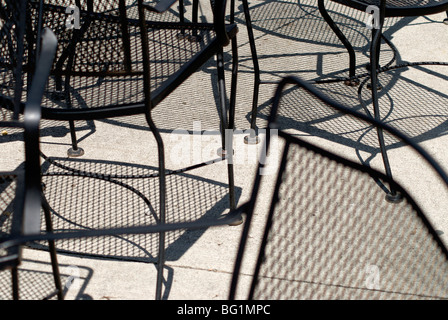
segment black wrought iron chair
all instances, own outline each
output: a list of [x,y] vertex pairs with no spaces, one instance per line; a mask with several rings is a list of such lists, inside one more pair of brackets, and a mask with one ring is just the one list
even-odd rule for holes
[[[372,25],[368,27],[372,30],[372,38],[370,54],[370,64],[368,67],[370,70],[373,63],[378,67],[380,49],[384,19],[392,17],[423,16],[445,12],[448,8],[448,1],[440,0],[418,1],[409,0],[407,1],[381,0],[329,0],[345,6],[368,13],[373,15]],[[355,77],[356,61],[356,56],[354,50],[349,41],[342,32],[334,21],[332,20],[325,7],[325,0],[319,0],[318,3],[320,12],[326,21],[337,35],[348,51],[350,59],[349,66],[349,77]],[[355,85],[360,82],[354,83]]]
[[[365,12],[378,14],[378,19],[373,21],[376,27],[372,29],[371,56],[376,64],[376,68],[381,68],[378,65],[381,41],[383,37],[382,30],[384,19],[390,17],[400,17],[429,15],[446,11],[448,7],[448,2],[443,0],[417,1],[396,1],[390,0],[384,2],[385,7],[381,9],[380,0],[328,0],[348,7]],[[250,136],[246,137],[246,141],[252,143],[257,143],[259,140],[256,133],[256,120],[257,114],[259,85],[265,82],[260,79],[260,73],[255,40],[253,36],[251,19],[248,6],[246,0],[242,0],[245,19],[248,29],[249,40],[254,66],[254,92],[251,116],[251,127],[252,131]],[[355,51],[352,45],[327,11],[325,4],[325,0],[317,0],[319,10],[322,16],[348,51],[349,57],[349,74],[344,81],[347,85],[354,86],[359,85],[361,76],[356,74],[356,68],[357,64]],[[366,66],[370,70],[371,62]],[[375,87],[380,88],[376,82]],[[374,84],[369,83],[368,87]],[[372,93],[376,96],[378,94]]]
[[[214,8],[214,21],[209,23],[192,23],[149,21],[147,14],[157,9],[140,0],[130,6],[122,0],[92,1],[49,1],[28,1],[27,50],[28,63],[23,71],[27,73],[27,79],[33,78],[32,70],[37,57],[32,48],[40,45],[36,40],[42,28],[48,27],[54,30],[59,40],[55,61],[42,103],[42,117],[46,119],[70,121],[71,127],[73,156],[84,153],[77,147],[73,121],[101,119],[139,114],[143,114],[156,140],[158,153],[158,165],[151,171],[125,171],[129,167],[122,163],[111,170],[95,160],[82,159],[78,161],[58,158],[41,154],[51,170],[43,172],[44,194],[53,215],[69,215],[74,209],[87,219],[81,224],[72,224],[71,230],[55,230],[55,234],[67,231],[83,231],[90,230],[150,226],[157,237],[157,271],[156,298],[161,299],[165,252],[165,231],[154,227],[172,223],[188,222],[185,219],[199,219],[196,214],[179,217],[166,217],[166,176],[181,173],[212,163],[228,160],[228,195],[231,210],[235,207],[232,154],[228,152],[232,142],[225,138],[225,130],[233,128],[234,105],[227,106],[224,74],[223,49],[237,33],[236,25],[225,23],[226,0],[216,1]],[[218,62],[219,114],[222,133],[222,151],[221,158],[176,170],[167,170],[165,166],[165,153],[163,141],[152,119],[154,108],[215,54]],[[61,190],[52,186],[63,185],[70,179],[77,180],[79,188],[62,195]],[[87,204],[84,195],[89,194],[89,187],[99,191],[105,196]],[[125,210],[140,212],[140,221],[126,219]],[[194,42],[177,36],[184,31],[200,36]],[[149,191],[145,181],[158,181],[158,187]],[[230,224],[240,224],[242,219],[231,219]],[[5,103],[11,103],[7,96],[2,98]],[[107,219],[104,214],[118,219]],[[101,221],[111,222],[106,226]],[[72,253],[80,248],[71,248]],[[148,190],[152,198],[148,199]]]
[[[235,24],[225,24],[226,1],[216,1],[214,8],[214,21],[209,23],[164,22],[147,20],[147,13],[166,9],[172,1],[161,1],[154,7],[142,1],[129,5],[123,0],[86,1],[79,9],[79,29],[68,29],[66,11],[69,6],[76,7],[77,2],[69,0],[59,1],[46,0],[41,2],[41,6],[34,2],[31,3],[30,17],[37,31],[43,26],[48,26],[55,30],[60,42],[51,80],[44,99],[42,112],[43,118],[55,120],[69,120],[73,145],[68,154],[72,156],[82,155],[84,151],[78,147],[73,121],[100,119],[139,114],[146,114],[150,128],[155,129],[150,113],[157,105],[215,54],[217,58],[217,67],[220,109],[219,113],[222,141],[223,159],[230,156],[226,151],[231,142],[226,145],[225,130],[234,128],[234,115],[236,80],[236,72],[232,77],[232,87],[229,107],[226,102],[226,92],[224,75],[223,48],[236,36],[237,28]],[[232,161],[228,162],[229,177],[230,208],[235,208],[233,173]],[[177,36],[182,32],[195,33],[201,36],[198,41],[189,41]],[[237,65],[236,45],[234,47],[233,65]],[[158,137],[159,148],[162,148],[162,140]],[[138,16],[134,12],[130,18],[128,13],[138,10]]]
[[[380,71],[379,60],[381,41],[383,37],[382,31],[385,19],[391,17],[421,16],[445,12],[448,8],[448,1],[444,0],[416,1],[411,0],[407,1],[375,0],[330,0],[355,9],[373,14],[372,24],[370,27],[372,31],[372,40],[370,46],[370,61],[367,67],[370,73],[370,84],[365,86],[371,89],[372,95],[373,115],[376,119],[380,119],[379,100],[379,92],[382,88],[378,80],[378,72]],[[345,82],[350,85],[358,85],[359,81],[355,75],[356,63],[356,56],[354,50],[349,41],[331,18],[325,8],[325,0],[318,0],[319,9],[325,20],[336,34],[348,51],[350,59],[349,70],[349,79]],[[391,176],[387,155],[385,149],[384,139],[382,129],[378,127],[378,139],[383,156],[383,160],[385,164],[387,175]],[[390,195],[391,199],[395,196],[393,192]]]
[[[309,105],[307,95],[336,113],[349,116],[355,120],[381,128],[415,151],[417,156],[427,161],[428,166],[440,180],[430,183],[441,183],[443,192],[448,192],[448,177],[438,164],[419,146],[395,129],[377,120],[359,113],[334,102],[309,84],[297,78],[289,77],[283,79],[277,88],[269,121],[270,134],[266,136],[267,154],[279,153],[278,162],[269,164],[279,171],[273,178],[260,174],[268,168],[262,162],[255,180],[251,199],[239,209],[247,214],[234,271],[229,298],[234,299],[245,293],[240,285],[242,277],[252,273],[247,267],[253,260],[254,274],[247,299],[446,299],[448,295],[448,251],[432,225],[432,217],[428,217],[405,190],[391,178],[370,167],[343,158],[282,130],[282,120],[279,115],[286,86],[293,85],[296,90],[303,90],[304,107]],[[266,182],[273,183],[270,206],[266,209],[265,231],[253,229],[255,211],[268,195],[264,192],[261,200],[260,191]],[[401,201],[395,204],[385,200],[384,192],[376,183],[377,178],[393,186],[401,196]],[[255,237],[255,232],[261,241],[258,255],[247,250],[248,236]],[[272,133],[278,131],[279,143],[273,144]],[[273,146],[283,146],[277,151]],[[438,197],[446,199],[446,194]]]
[[[245,22],[247,30],[254,71],[254,82],[252,106],[251,131],[250,135],[243,137],[246,144],[256,144],[260,141],[258,137],[255,133],[256,125],[256,116],[258,104],[259,87],[262,82],[260,78],[260,71],[255,41],[249,9],[249,5],[247,0],[241,0],[243,8]],[[193,23],[197,23],[198,17],[199,0],[193,0],[192,7],[192,12],[191,14]],[[229,22],[233,24],[235,21],[235,0],[230,1],[230,7]],[[184,4],[182,0],[179,0],[179,6],[180,20],[185,22],[184,15]],[[232,68],[232,75],[236,76],[238,65],[233,63]],[[232,38],[232,48],[237,48],[236,38]],[[237,56],[237,50],[232,50],[232,56]],[[214,6],[216,1],[214,0],[210,0],[211,5]],[[190,35],[186,34],[188,38]],[[232,83],[236,83],[236,81]]]
[[[224,76],[221,51],[237,33],[237,26],[225,23],[226,1],[219,1],[215,7],[213,22],[207,23],[163,22],[148,20],[147,12],[166,10],[174,1],[161,1],[154,7],[140,0],[128,6],[127,1],[119,0],[87,1],[80,7],[76,7],[77,2],[69,0],[59,1],[45,0],[43,4],[43,8],[39,9],[38,3],[31,2],[33,23],[39,30],[39,24],[53,28],[60,40],[56,62],[52,74],[54,79],[47,90],[47,94],[43,109],[43,118],[74,121],[78,120],[107,118],[135,114],[144,114],[147,106],[152,109],[172,92],[187,78],[210,58],[217,54],[218,61],[219,85],[225,97]],[[223,106],[222,130],[229,128],[233,118],[232,107]],[[177,38],[178,33],[187,31],[201,34],[201,41],[196,42]],[[78,8],[78,12],[72,12],[73,20],[79,16],[79,30],[75,24],[66,26],[71,16],[65,13],[68,7]],[[82,154],[72,130],[72,150],[69,151],[71,156]],[[38,20],[40,10],[42,11],[42,21]],[[144,68],[148,71],[146,82]],[[140,29],[144,22],[145,28]],[[133,12],[138,11],[138,16]]]
[[[53,33],[47,29],[43,30],[41,56],[37,65],[36,74],[30,87],[23,116],[19,114],[19,103],[22,96],[23,68],[26,63],[24,59],[25,13],[26,1],[3,1],[0,6],[1,17],[0,42],[2,54],[0,88],[1,95],[9,95],[20,98],[15,100],[9,105],[0,105],[0,126],[4,131],[6,141],[8,132],[13,130],[15,134],[23,134],[24,140],[25,162],[14,171],[0,171],[0,240],[1,244],[35,233],[40,230],[41,218],[41,209],[43,209],[47,233],[52,232],[52,228],[49,208],[42,200],[41,178],[40,174],[39,135],[40,104],[56,50],[57,41]],[[21,270],[22,254],[22,248],[25,243],[20,243],[0,249],[0,264],[2,289],[11,289],[13,299],[49,299],[55,297],[62,299],[63,295],[54,242],[48,241],[54,284],[48,293],[48,283],[42,284],[34,278],[29,279],[28,283],[19,286],[19,282],[26,282],[25,271]],[[11,272],[11,278],[4,283],[5,273],[8,268]]]

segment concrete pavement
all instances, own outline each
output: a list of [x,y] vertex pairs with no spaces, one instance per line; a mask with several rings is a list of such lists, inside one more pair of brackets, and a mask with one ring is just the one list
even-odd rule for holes
[[[250,4],[263,80],[277,81],[284,75],[295,75],[311,80],[330,76],[347,76],[348,56],[321,18],[313,0],[300,1],[300,6],[294,1],[265,1],[251,0]],[[220,300],[227,299],[235,258],[242,229],[241,225],[190,232],[172,248],[168,248],[163,298],[171,300]],[[219,147],[219,121],[213,89],[215,77],[214,70],[215,61],[211,60],[158,106],[154,114],[156,124],[161,129],[167,152],[167,167],[174,169],[197,160],[193,146],[201,146],[203,158],[216,158],[212,151]],[[446,106],[448,68],[444,66],[423,66],[390,73],[382,80],[391,86],[390,100],[394,105],[392,122],[419,142],[448,170],[448,155],[446,151],[448,110]],[[145,300],[154,298],[156,269],[153,263],[95,258],[62,254],[58,256],[64,283],[71,283],[66,296],[68,300],[90,299],[97,300]],[[155,144],[142,116],[77,123],[79,130],[79,144],[86,152],[85,157],[153,166],[157,163]],[[262,144],[252,146],[242,143],[245,130],[249,129],[253,82],[253,68],[241,4],[237,1],[238,43],[240,65],[237,96],[236,127],[243,132],[235,137],[235,154],[244,156],[235,165],[235,181],[239,205],[249,199]],[[442,23],[445,13],[428,17],[389,20],[385,33],[397,49],[397,61],[437,61],[448,62],[448,26]],[[446,216],[447,189],[430,174],[422,161],[405,148],[396,147],[391,150],[391,162],[403,164],[394,166],[394,175],[409,191],[429,214],[443,241],[448,233],[448,220]],[[188,173],[183,192],[201,190],[208,195],[200,207],[194,200],[200,195],[173,198],[175,209],[226,212],[227,200],[225,190],[227,176],[225,163],[216,163]],[[348,129],[331,123],[317,129],[331,132],[324,137],[290,128],[299,135],[356,161],[367,160],[374,167],[380,165],[380,154],[356,146],[374,144],[376,140],[360,141],[345,144],[332,141],[330,136],[349,137]],[[356,46],[359,66],[367,62],[369,34],[364,25],[365,15],[335,6],[331,9],[341,13],[336,16],[347,29]],[[64,158],[70,143],[67,124],[44,120],[42,124],[42,149],[45,154]],[[273,183],[273,176],[266,179],[249,241],[249,255],[255,258]],[[336,84],[318,86],[345,104],[354,106],[358,105],[357,89]],[[258,126],[264,128],[275,85],[263,83],[260,88]],[[24,266],[34,270],[48,270],[48,255],[40,250],[26,249]],[[241,270],[243,287],[236,297],[245,299],[253,271],[253,262],[248,259]],[[180,140],[183,145],[190,141],[191,158],[182,163],[172,150],[178,150]],[[6,143],[10,157],[23,162],[20,152],[20,140]],[[208,1],[201,3],[200,13],[204,19],[210,19]],[[381,58],[385,61],[392,58],[392,50],[386,46]],[[230,66],[230,46],[226,52],[227,70]],[[176,129],[187,130],[187,137],[174,133]],[[10,164],[4,158],[0,165],[6,166]],[[216,132],[205,136],[204,131]]]

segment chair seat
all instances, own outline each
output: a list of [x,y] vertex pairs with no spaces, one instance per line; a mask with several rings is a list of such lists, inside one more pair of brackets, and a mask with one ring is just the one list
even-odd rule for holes
[[[47,119],[80,120],[93,119],[142,113],[145,105],[143,65],[139,19],[127,19],[128,35],[123,37],[119,16],[99,14],[85,16],[80,30],[66,29],[66,12],[54,6],[51,10],[46,10],[43,20],[45,25],[53,29],[58,37],[59,44],[55,62],[42,104],[42,116]],[[211,58],[216,51],[216,46],[220,45],[213,24],[207,23],[200,24],[147,21],[150,52],[151,103],[154,107],[196,70],[195,62],[200,55],[201,60]],[[227,31],[232,38],[237,32],[236,25],[229,25]],[[188,37],[182,37],[183,34],[197,35],[198,41],[193,41]],[[11,74],[8,69],[1,69],[2,77],[6,77]],[[71,47],[76,42],[75,51]],[[2,99],[9,98],[4,93]],[[127,53],[125,47],[130,48]]]
[[[420,16],[438,13],[448,10],[448,0],[424,0],[426,1],[418,0],[387,0],[386,5],[386,11],[385,13],[386,17]],[[359,10],[365,11],[367,7],[371,5],[380,6],[380,0],[330,0]]]

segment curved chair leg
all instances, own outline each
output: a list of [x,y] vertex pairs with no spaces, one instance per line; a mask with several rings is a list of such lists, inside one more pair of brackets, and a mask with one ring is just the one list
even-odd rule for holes
[[252,60],[254,69],[254,82],[252,106],[251,115],[251,131],[249,136],[244,137],[244,142],[247,144],[255,144],[259,143],[259,138],[256,133],[256,123],[258,103],[259,88],[261,80],[260,79],[260,71],[258,58],[256,48],[249,8],[247,0],[242,0],[243,8],[248,36],[251,53]]
[[[348,40],[333,20],[328,13],[325,7],[324,0],[318,0],[318,4],[319,10],[322,16],[327,23],[343,44],[347,50],[349,55],[349,77],[352,78],[355,76],[356,62],[356,57],[355,52],[352,46]],[[349,86],[355,86],[359,85],[359,80],[355,79],[356,80],[348,80],[344,83]]]
[[[222,141],[222,150],[220,156],[227,157],[229,188],[229,204],[230,210],[234,210],[236,208],[236,204],[234,182],[233,157],[233,145],[234,109],[235,108],[234,104],[235,98],[231,98],[232,103],[231,103],[229,115],[231,116],[229,121],[228,112],[226,106],[226,91],[225,87],[224,64],[223,53],[222,49],[217,54],[217,63],[218,85],[219,96],[221,137]],[[237,57],[235,54],[233,63],[234,67],[232,75],[232,89],[236,87],[236,61]],[[236,42],[232,43],[233,51],[236,55]],[[239,225],[243,220],[240,220],[230,225]],[[236,94],[233,91],[231,95]]]
[[[159,173],[159,177],[160,191],[159,195],[160,199],[160,212],[159,223],[162,224],[166,223],[166,174],[164,146],[162,138],[157,128],[152,119],[149,108],[145,115],[146,116],[146,120],[156,140],[158,151]],[[159,232],[159,246],[157,266],[156,294],[155,299],[157,300],[161,300],[162,296],[163,272],[164,270],[165,258],[165,232]]]
[[[235,125],[235,116],[236,94],[237,85],[238,63],[238,46],[236,37],[233,37],[231,42],[232,54],[232,77],[231,82],[230,105],[229,110],[227,110],[224,68],[223,50],[221,49],[216,56],[217,63],[218,83],[220,114],[220,121],[222,146],[218,153],[219,156],[227,158],[229,189],[229,204],[230,210],[234,210],[236,208],[236,204],[234,182],[233,155],[233,132]],[[193,0],[192,17],[193,24],[198,21],[198,10],[199,0]],[[234,0],[232,0],[231,5],[230,22],[234,23]],[[195,38],[195,34],[190,37],[190,41],[202,41],[198,38]],[[241,219],[230,225],[238,225],[242,223],[242,217]],[[247,4],[247,0],[243,0],[243,2]]]
[[[378,68],[379,54],[379,50],[381,39],[383,20],[380,23],[380,28],[377,30],[373,29],[373,36],[370,51],[370,62],[371,66],[370,71],[371,84],[372,88],[379,88],[378,79],[378,74],[377,72]],[[392,174],[388,158],[384,140],[383,132],[381,128],[377,128],[377,134],[386,175],[392,179]],[[378,97],[378,90],[371,90],[372,94],[372,102],[374,110],[374,115],[375,119],[380,120],[379,106]],[[386,196],[386,199],[391,202],[397,202],[401,201],[401,196],[392,188]]]
[[[59,267],[56,250],[55,241],[50,239],[48,242],[51,262],[53,274],[54,281],[56,289],[58,299],[63,301],[63,290],[60,276]],[[43,208],[46,227],[46,231],[50,233],[53,232],[53,228],[51,219],[50,208],[42,193],[42,208]]]

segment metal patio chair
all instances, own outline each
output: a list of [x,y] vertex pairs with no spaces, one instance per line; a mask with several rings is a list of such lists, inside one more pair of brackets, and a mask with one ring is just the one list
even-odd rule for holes
[[[378,80],[378,72],[380,71],[379,60],[381,41],[383,37],[382,31],[385,19],[391,17],[421,16],[434,14],[444,12],[448,9],[448,0],[442,0],[416,1],[412,0],[398,1],[392,0],[330,0],[357,10],[372,13],[374,16],[371,27],[372,33],[372,39],[370,45],[370,61],[367,67],[370,73],[370,83],[365,87],[370,88],[372,95],[373,115],[376,119],[380,119],[379,93],[382,87]],[[359,81],[355,74],[356,62],[356,58],[354,50],[349,41],[331,18],[325,8],[325,0],[318,0],[318,5],[322,16],[344,45],[348,51],[349,55],[349,80],[345,82],[349,85],[358,85]],[[385,146],[382,128],[377,127],[378,139],[382,153],[387,175],[392,176],[389,164],[388,157],[385,150]],[[389,196],[394,199],[395,195],[392,191]]]
[[[234,127],[236,72],[232,76],[232,87],[229,106],[227,104],[224,71],[223,48],[236,37],[237,29],[236,24],[226,24],[225,17],[227,0],[216,1],[214,8],[214,21],[209,23],[165,22],[148,20],[154,12],[166,10],[174,1],[162,0],[153,6],[140,0],[136,1],[114,0],[86,1],[81,4],[71,0],[47,0],[38,2],[30,2],[30,17],[37,33],[44,25],[52,28],[60,40],[51,79],[43,102],[42,113],[44,119],[69,121],[73,147],[68,151],[70,156],[78,156],[84,153],[83,148],[78,148],[74,124],[74,120],[87,120],[102,119],[139,114],[144,114],[151,129],[156,132],[151,113],[156,106],[212,57],[216,55],[219,93],[219,118],[222,140],[222,159],[233,156],[226,151],[232,144],[231,140],[226,142],[225,131]],[[79,24],[71,29],[67,27],[67,8],[78,8]],[[235,207],[232,160],[228,163],[230,205],[231,209]],[[199,34],[197,41],[191,41],[178,36],[182,32]],[[156,137],[162,158],[164,153],[161,138],[157,132]],[[237,65],[236,45],[233,47],[233,65]],[[161,164],[164,168],[164,160],[160,159]]]
[[[381,67],[378,64],[384,19],[392,17],[412,17],[430,15],[446,11],[448,8],[448,1],[444,0],[434,0],[424,1],[406,0],[402,1],[394,0],[329,0],[354,9],[373,14],[373,23],[370,27],[372,31],[372,39],[370,49],[370,62],[368,70]],[[355,77],[356,62],[356,58],[354,50],[349,41],[342,32],[334,21],[332,20],[325,7],[325,0],[318,0],[319,9],[323,17],[347,49],[350,58],[349,65],[349,78]],[[357,85],[359,82],[354,81],[353,85]],[[371,68],[372,64],[375,67]]]
[[[237,33],[236,25],[225,23],[226,0],[216,1],[214,9],[214,21],[209,23],[191,23],[150,21],[147,17],[160,7],[153,7],[140,0],[129,5],[125,0],[83,1],[48,0],[44,1],[28,1],[27,13],[26,52],[28,61],[24,71],[27,80],[33,78],[33,67],[37,58],[33,48],[39,48],[40,43],[35,40],[43,28],[51,28],[58,37],[58,47],[49,82],[45,90],[42,106],[42,119],[70,121],[73,156],[84,154],[76,144],[74,121],[102,119],[139,114],[143,114],[156,140],[158,153],[158,166],[151,171],[125,171],[132,166],[122,164],[110,171],[100,161],[84,159],[70,161],[43,154],[44,164],[57,170],[43,171],[44,195],[53,216],[68,214],[75,210],[87,219],[70,230],[54,230],[58,234],[71,231],[83,236],[89,230],[136,228],[146,234],[148,229],[157,236],[157,273],[156,298],[161,300],[165,254],[165,230],[156,227],[174,222],[171,217],[166,217],[166,201],[167,195],[166,176],[183,173],[219,161],[228,161],[228,193],[231,210],[235,207],[232,154],[228,152],[232,142],[225,139],[225,129],[233,129],[234,105],[227,106],[224,74],[223,49]],[[154,108],[213,56],[217,56],[217,67],[220,109],[219,115],[222,133],[222,153],[219,158],[177,170],[167,170],[165,166],[165,153],[163,141],[152,119],[152,112],[163,111]],[[73,187],[70,179],[76,180],[79,187],[65,194],[51,185],[63,185],[67,182]],[[138,188],[145,188],[145,181],[158,181],[158,188],[151,190],[151,199]],[[125,210],[140,212],[140,220],[131,225],[126,218]],[[200,37],[193,41],[177,36],[184,31],[195,33]],[[117,218],[108,225],[98,224],[105,214]],[[85,197],[95,192],[105,195],[90,203]],[[6,95],[1,97],[2,103],[11,104],[11,98]],[[183,220],[175,219],[175,223],[188,222],[189,215],[182,215]],[[232,219],[228,222],[232,225],[241,223],[241,219]],[[82,253],[75,244],[70,251]],[[126,232],[112,232],[112,237]],[[75,21],[68,20],[73,13]],[[85,205],[74,206],[83,201]],[[75,20],[79,13],[79,21]]]
[[[23,68],[25,64],[24,57],[24,43],[25,9],[26,1],[17,0],[13,1],[2,1],[0,8],[0,52],[2,53],[0,87],[1,95],[9,94],[20,99],[15,99],[11,105],[0,105],[0,126],[5,132],[5,137],[10,131],[24,136],[25,162],[16,169],[11,171],[0,170],[0,244],[40,231],[41,210],[42,208],[47,232],[52,232],[52,228],[49,208],[45,204],[42,199],[39,153],[39,132],[40,104],[56,50],[57,41],[53,33],[47,29],[43,30],[42,39],[42,52],[37,65],[36,76],[33,80],[29,91],[23,116],[19,114],[19,105],[22,94]],[[54,297],[63,300],[63,295],[54,241],[50,240],[48,244],[52,270],[53,285],[40,282],[41,273],[22,269],[22,248],[24,243],[0,248],[0,263],[2,290],[2,299],[50,299]],[[7,269],[11,271],[11,277],[6,276]],[[4,290],[11,290],[12,294],[8,294]],[[4,159],[9,156],[3,153]]]
[[[60,41],[55,65],[52,71],[53,79],[48,89],[42,112],[45,119],[70,120],[72,139],[72,148],[68,151],[71,156],[82,155],[83,151],[77,145],[73,121],[98,119],[137,114],[144,114],[148,108],[152,110],[194,72],[216,54],[219,83],[222,104],[220,118],[222,130],[232,127],[233,107],[225,104],[224,68],[222,50],[236,34],[237,30],[235,25],[225,23],[226,1],[218,1],[214,11],[214,21],[209,23],[195,23],[151,21],[147,13],[166,9],[174,3],[169,0],[161,0],[154,6],[142,1],[110,0],[95,1],[91,0],[80,3],[70,0],[47,0],[40,3],[32,2],[30,16],[37,31],[44,25],[54,29]],[[201,41],[188,41],[177,36],[180,32],[198,33]],[[67,24],[67,20],[71,17],[79,23]],[[77,8],[67,15],[68,8]]]
[[[376,6],[379,17],[378,21],[373,20],[375,26],[372,30],[371,55],[378,69],[379,54],[381,39],[383,39],[382,30],[384,19],[390,17],[401,17],[429,15],[446,11],[448,8],[448,1],[444,0],[417,1],[411,0],[398,1],[390,0],[384,1],[384,8],[381,8],[381,4],[380,0],[327,0],[358,10],[365,12],[372,13],[372,6]],[[256,133],[256,120],[257,114],[259,85],[265,82],[260,79],[260,72],[255,41],[252,30],[252,24],[247,0],[242,0],[243,8],[245,16],[245,21],[248,29],[249,41],[252,59],[254,66],[254,91],[252,108],[251,113],[251,127],[252,131],[250,136],[246,137],[247,143],[258,143],[259,140]],[[356,74],[356,58],[355,51],[352,45],[338,26],[331,17],[325,6],[325,0],[318,0],[317,5],[322,16],[347,50],[349,55],[349,74],[346,79],[342,79],[347,85],[356,86],[360,84],[360,76]],[[371,62],[367,67],[370,71]],[[377,88],[379,84],[374,84]],[[301,1],[298,1],[299,6]],[[406,67],[406,64],[401,67]]]
[[[446,299],[448,295],[448,251],[432,224],[431,220],[419,207],[410,195],[394,180],[372,168],[346,159],[282,130],[279,112],[286,86],[293,85],[296,90],[304,90],[303,107],[309,104],[308,95],[333,111],[382,129],[399,139],[401,143],[416,152],[417,157],[427,161],[428,167],[439,178],[445,197],[439,193],[438,197],[447,198],[448,176],[426,151],[395,129],[375,119],[352,110],[334,102],[308,83],[293,77],[283,78],[277,88],[269,120],[269,130],[278,130],[279,143],[274,144],[270,134],[266,136],[267,154],[279,152],[278,162],[269,164],[279,169],[272,179],[265,175],[257,174],[251,199],[239,208],[247,215],[235,265],[229,298],[234,300],[238,294],[244,294],[241,278],[251,274],[247,266],[254,262],[254,272],[248,295],[248,299],[410,299]],[[270,203],[264,221],[265,229],[260,231],[253,228],[254,214],[261,215],[255,209],[268,195],[259,196],[265,180],[272,182],[275,186],[269,196]],[[392,186],[401,195],[401,201],[393,203],[386,200],[383,192],[375,181],[379,179]],[[254,232],[259,232],[259,253],[247,249],[248,242],[255,237]],[[268,169],[262,160],[258,172]],[[279,151],[272,148],[277,145],[283,146]]]
[[[258,105],[259,86],[262,82],[260,78],[260,71],[255,41],[249,9],[249,5],[247,0],[241,0],[243,8],[245,22],[248,35],[250,48],[254,71],[254,85],[252,103],[252,114],[254,115],[251,119],[251,131],[250,135],[244,137],[244,142],[248,144],[256,144],[260,141],[258,137],[255,133],[256,123],[256,113]],[[193,0],[191,17],[193,23],[198,23],[199,0]],[[233,24],[235,21],[235,0],[230,0],[230,7],[229,22]],[[180,0],[179,5],[180,21],[185,21],[184,12],[184,4],[182,0]],[[236,74],[238,72],[237,68],[237,64],[233,64],[232,74]],[[232,39],[232,48],[237,48],[236,38]],[[211,5],[214,6],[216,1],[214,0],[210,0]],[[232,55],[237,57],[237,52],[233,50]],[[186,37],[192,37],[188,33]]]

